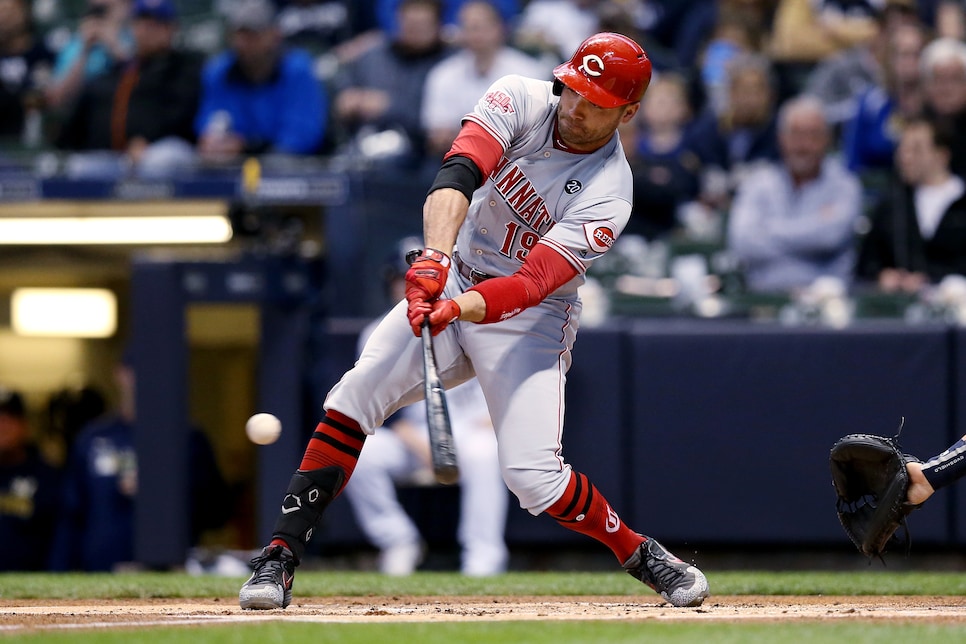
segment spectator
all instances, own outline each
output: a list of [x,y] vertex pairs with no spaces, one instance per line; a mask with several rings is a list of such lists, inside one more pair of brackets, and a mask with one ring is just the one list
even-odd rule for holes
[[76,104],[63,124],[57,143],[59,148],[80,152],[69,159],[66,172],[73,177],[97,177],[116,178],[129,173],[144,177],[167,176],[192,165],[194,157],[192,121],[198,107],[201,60],[197,55],[175,49],[176,13],[173,0],[136,0],[132,24],[135,47],[133,58],[127,63],[116,65],[108,72],[86,82]]
[[771,45],[773,58],[777,60],[809,63],[813,64],[829,56],[859,44],[871,41],[875,36],[877,29],[875,22],[878,2],[874,0],[779,0],[774,19]]
[[0,145],[12,144],[35,148],[43,143],[42,112],[45,106],[42,94],[50,78],[54,56],[36,35],[31,24],[29,4],[26,0],[0,0]]
[[874,38],[843,50],[818,63],[807,79],[804,92],[822,98],[831,122],[836,128],[856,114],[857,98],[874,86],[886,81],[887,69],[890,65],[890,49],[896,30],[904,26],[916,28],[920,25],[914,0],[886,0],[885,5],[877,15],[875,21],[876,29]]
[[775,83],[769,61],[760,55],[749,54],[736,57],[728,66],[728,83],[727,102],[720,113],[707,106],[696,120],[688,134],[685,147],[699,159],[701,165],[699,177],[701,202],[712,212],[726,210],[735,185],[752,164],[764,161],[774,161],[779,157],[775,123]]
[[895,160],[902,185],[893,185],[873,210],[871,217],[871,229],[862,242],[857,270],[858,277],[864,281],[876,284],[881,291],[912,293],[951,274],[966,275],[966,189],[962,178],[952,173],[950,169],[952,138],[935,121],[921,118],[909,121],[903,129]]
[[893,30],[888,43],[882,80],[868,88],[858,96],[855,113],[843,126],[843,150],[847,166],[851,170],[868,177],[873,173],[880,173],[892,170],[894,153],[903,122],[922,114],[924,104],[923,94],[920,80],[919,57],[926,38],[922,28],[915,24],[901,24]]
[[[399,28],[398,17],[398,9],[403,0],[375,0],[374,5],[379,28],[385,33],[392,35],[397,33]],[[442,22],[445,33],[458,30],[459,13],[465,3],[473,0],[442,0]],[[491,0],[505,23],[511,23],[519,16],[523,2],[520,0]]]
[[130,21],[132,0],[89,0],[76,32],[70,41],[58,54],[53,79],[46,93],[47,104],[56,109],[67,108],[87,81],[101,74],[108,73],[113,68],[128,61],[134,53],[134,37],[131,31]]
[[566,59],[584,39],[598,31],[598,16],[596,11],[598,0],[531,0],[524,8],[516,25],[513,44],[524,51],[537,55],[554,65]]
[[941,121],[940,126],[953,134],[952,149],[951,170],[961,177],[966,177],[966,43],[952,38],[942,38],[929,43],[923,50],[920,57],[920,70],[926,102],[926,112]]
[[729,3],[721,3],[721,7],[716,12],[713,26],[707,42],[700,52],[697,62],[703,96],[702,103],[707,103],[714,112],[721,114],[728,102],[728,66],[739,56],[757,53],[761,50],[762,33],[759,26],[745,13],[736,9],[728,9]]
[[[932,25],[938,38],[952,38],[960,40],[966,39],[966,7],[961,0],[932,0],[934,11]],[[929,1],[921,1],[921,4],[929,4]]]
[[[659,45],[654,38],[645,28],[646,24],[642,17],[644,6],[636,0],[600,0],[596,7],[597,23],[597,31],[602,32],[617,33],[631,38],[643,46],[655,72],[660,73],[664,71],[677,69],[678,66],[673,53]],[[557,59],[551,60],[546,56],[542,56],[541,60],[551,68]]]
[[280,5],[277,22],[285,45],[307,51],[314,59],[315,76],[327,82],[332,80],[340,68],[379,42],[382,36],[375,22],[374,8],[352,0],[284,0],[275,3]]
[[708,40],[719,10],[724,5],[734,5],[742,1],[732,2],[725,0],[648,0],[644,5],[644,28],[663,49],[673,52],[676,67],[681,70],[696,67],[700,53]]
[[804,90],[807,79],[817,64],[835,54],[872,40],[878,31],[875,20],[877,0],[779,0],[776,8],[768,50],[770,58],[775,62],[779,78],[779,99],[795,95]]
[[195,120],[199,155],[204,162],[223,163],[237,161],[242,155],[269,154],[305,155],[319,152],[325,132],[328,106],[321,83],[313,74],[311,58],[303,50],[287,49],[283,46],[273,6],[266,0],[244,0],[232,5],[229,20],[231,48],[210,61],[204,69],[201,107]]
[[349,0],[290,0],[279,3],[277,24],[281,35],[286,45],[302,49],[314,55],[329,52],[374,27],[366,23],[365,12],[360,3]]
[[740,183],[731,211],[728,232],[728,246],[743,267],[748,288],[754,292],[785,293],[810,286],[820,276],[836,277],[848,285],[854,269],[854,227],[863,205],[860,182],[829,154],[831,132],[821,101],[807,96],[790,99],[780,108],[778,132],[782,161],[752,170]]
[[463,4],[459,16],[459,37],[460,49],[434,66],[427,75],[422,103],[422,122],[427,142],[427,152],[438,158],[448,151],[460,128],[462,118],[470,112],[492,83],[502,76],[514,73],[537,78],[548,77],[551,71],[529,56],[507,45],[507,28],[495,6],[488,0],[471,0]]
[[638,116],[619,128],[622,145],[632,170],[634,183],[634,198],[631,217],[622,235],[637,234],[648,240],[666,236],[679,227],[677,213],[682,204],[696,197],[698,185],[697,173],[699,162],[693,154],[684,148],[685,134],[692,118],[687,83],[683,77],[669,71],[654,78],[644,96]]
[[0,385],[0,542],[4,547],[0,549],[0,571],[25,570],[43,570],[47,568],[52,533],[59,510],[60,489],[59,472],[42,459],[38,450],[31,440],[22,395]]
[[[63,490],[64,509],[57,527],[51,567],[55,570],[109,571],[134,560],[134,522],[138,483],[138,467],[135,446],[135,374],[126,357],[114,367],[118,393],[117,411],[93,421],[79,433],[67,465]],[[209,442],[200,430],[192,428],[186,448],[189,461],[189,496],[191,500],[190,543],[196,544],[203,530],[223,525],[232,512],[231,494],[218,468]]]
[[[449,53],[441,37],[441,6],[438,0],[401,0],[398,9],[399,31],[394,38],[370,50],[348,66],[336,81],[335,111],[337,120],[345,130],[349,144],[371,158],[383,158],[400,165],[408,165],[423,158],[425,146],[420,119],[425,82],[430,69]],[[372,150],[364,145],[368,136],[391,132],[387,138],[392,144]]]

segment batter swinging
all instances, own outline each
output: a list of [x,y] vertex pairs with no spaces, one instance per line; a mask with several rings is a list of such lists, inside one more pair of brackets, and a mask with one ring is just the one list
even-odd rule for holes
[[571,59],[554,69],[554,82],[509,76],[496,82],[463,121],[461,131],[443,162],[424,205],[424,250],[407,273],[406,301],[400,302],[373,332],[358,362],[327,395],[323,417],[286,492],[272,541],[253,562],[255,571],[239,592],[241,608],[283,608],[290,603],[293,574],[323,510],[350,478],[366,436],[393,412],[422,398],[419,328],[428,315],[442,379],[449,388],[476,376],[482,386],[497,437],[503,478],[522,506],[534,515],[546,512],[566,528],[591,536],[610,548],[626,571],[651,587],[673,606],[699,606],[708,594],[708,583],[701,571],[673,556],[655,540],[629,529],[585,475],[573,470],[561,457],[565,384],[581,309],[577,289],[592,262],[609,250],[627,222],[631,207],[633,181],[615,129],[635,116],[651,76],[651,64],[641,46],[625,36],[603,32],[584,40]]

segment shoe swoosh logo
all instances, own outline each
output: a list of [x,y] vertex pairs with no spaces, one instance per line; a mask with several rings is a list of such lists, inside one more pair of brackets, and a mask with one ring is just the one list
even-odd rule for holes
[[287,572],[283,572],[282,577],[283,587],[287,589],[292,585],[293,576],[288,574]]

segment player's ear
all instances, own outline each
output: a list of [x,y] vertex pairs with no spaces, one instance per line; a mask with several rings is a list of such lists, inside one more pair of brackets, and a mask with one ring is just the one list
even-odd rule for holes
[[638,101],[624,106],[624,112],[621,119],[621,123],[626,123],[633,119],[639,110],[640,108],[640,102]]

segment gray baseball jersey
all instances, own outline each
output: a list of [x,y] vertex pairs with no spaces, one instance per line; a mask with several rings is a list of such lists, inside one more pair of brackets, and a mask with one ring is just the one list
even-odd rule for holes
[[500,143],[504,150],[504,156],[484,185],[475,192],[466,221],[458,234],[457,248],[463,260],[476,269],[491,275],[509,275],[519,268],[530,249],[537,243],[547,244],[568,260],[578,271],[578,276],[550,296],[573,297],[588,266],[611,247],[630,217],[632,197],[632,176],[617,135],[601,149],[589,154],[566,152],[554,146],[555,114],[559,98],[552,93],[552,83],[509,75],[496,82],[465,119],[480,125]]
[[[477,375],[485,396],[498,441],[501,468],[506,484],[530,513],[539,514],[563,494],[570,477],[570,467],[561,456],[565,383],[581,310],[577,291],[587,267],[610,248],[630,217],[632,190],[631,174],[617,136],[595,152],[584,154],[564,151],[554,144],[557,98],[552,91],[552,83],[511,76],[498,80],[465,119],[483,126],[504,149],[502,159],[474,196],[457,240],[457,250],[464,263],[493,276],[510,275],[520,268],[529,250],[539,243],[550,247],[578,270],[576,276],[540,303],[496,324],[453,323],[434,339],[440,374],[447,389]],[[358,421],[370,434],[391,413],[422,398],[421,342],[410,329],[405,299],[390,311],[373,332],[356,365],[330,392],[323,407],[339,411]],[[473,285],[455,268],[451,269],[442,297],[452,299]]]

